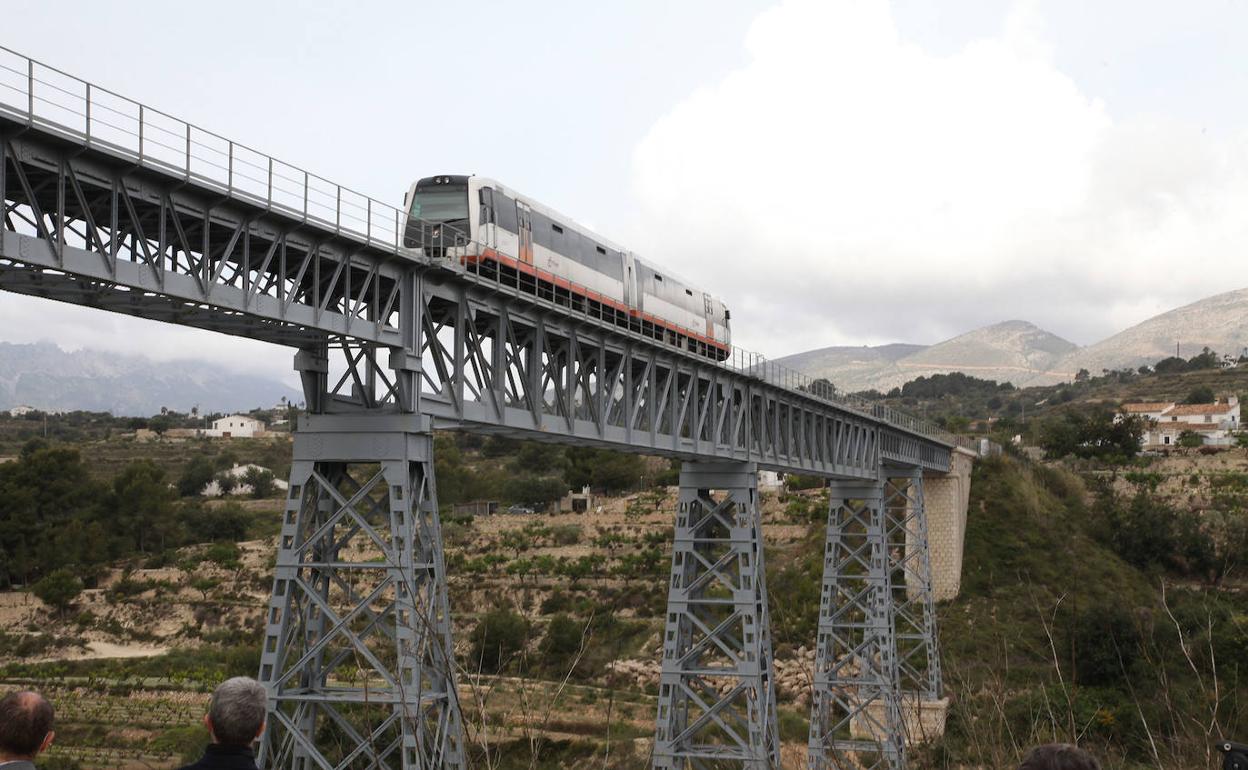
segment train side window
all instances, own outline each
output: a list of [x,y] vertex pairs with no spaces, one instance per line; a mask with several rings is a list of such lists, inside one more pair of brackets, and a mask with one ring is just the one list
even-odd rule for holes
[[487,187],[479,190],[480,209],[479,220],[479,224],[483,225],[495,223],[495,211],[493,201],[492,188]]
[[601,246],[596,246],[596,250],[599,254],[604,255],[608,254],[605,248]]
[[693,296],[693,292],[689,289],[685,289],[685,293],[689,296],[691,297]]
[[654,273],[654,277],[657,282],[662,282],[663,280],[662,276],[656,273],[655,275]]
[[501,192],[496,191],[494,195],[495,203],[495,214],[498,225],[505,230],[514,233],[518,233],[518,224],[516,210],[516,202]]
[[558,224],[552,223],[551,226],[553,231],[557,233],[562,234],[564,229]]

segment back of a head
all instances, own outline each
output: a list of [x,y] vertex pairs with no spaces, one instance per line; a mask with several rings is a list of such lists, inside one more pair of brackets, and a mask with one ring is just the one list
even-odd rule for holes
[[248,677],[235,677],[224,682],[216,688],[211,699],[209,710],[213,733],[218,743],[225,746],[246,747],[252,744],[265,721],[266,709],[266,692],[258,682]]
[[39,751],[45,738],[52,729],[54,717],[52,706],[41,696],[31,691],[19,691],[8,694],[0,700],[0,755],[16,758],[33,758]]
[[1039,746],[1031,750],[1019,766],[1018,770],[1102,770],[1099,762],[1087,752],[1073,745],[1053,743]]

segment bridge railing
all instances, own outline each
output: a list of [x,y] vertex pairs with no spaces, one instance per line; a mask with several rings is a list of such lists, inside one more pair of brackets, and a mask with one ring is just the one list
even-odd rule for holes
[[17,121],[71,135],[86,145],[181,176],[195,183],[323,227],[382,249],[398,252],[405,219],[401,210],[268,155],[0,46],[0,111]]
[[[337,184],[315,174],[0,46],[0,112],[18,121],[68,135],[89,146],[177,175],[198,185],[223,192],[395,253],[408,254],[402,243],[409,221],[404,211]],[[976,441],[949,433],[933,423],[884,405],[838,391],[831,383],[775,363],[758,353],[735,347],[719,366],[773,385],[804,394],[937,441],[974,450]],[[466,235],[438,223],[414,222],[420,243],[440,255],[480,253],[481,244],[469,241]],[[492,277],[450,258],[443,264],[479,281],[485,280],[523,293],[519,271],[510,282],[496,271]],[[538,281],[527,292],[558,303],[561,296],[553,286],[544,298]],[[590,303],[575,303],[569,298],[563,303],[571,310],[593,315]],[[593,297],[596,291],[569,283],[568,292]]]

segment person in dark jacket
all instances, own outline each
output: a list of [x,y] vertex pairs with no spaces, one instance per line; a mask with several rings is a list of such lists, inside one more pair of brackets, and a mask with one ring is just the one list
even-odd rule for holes
[[215,689],[204,722],[213,740],[200,760],[179,770],[257,770],[252,746],[264,730],[266,714],[266,691],[257,681],[247,677],[235,677],[224,682]]
[[55,735],[52,729],[54,717],[52,706],[40,695],[32,691],[15,691],[0,699],[0,770],[35,770],[34,758],[51,745]]
[[1101,770],[1101,765],[1092,755],[1074,745],[1055,743],[1034,747],[1019,766],[1019,770]]

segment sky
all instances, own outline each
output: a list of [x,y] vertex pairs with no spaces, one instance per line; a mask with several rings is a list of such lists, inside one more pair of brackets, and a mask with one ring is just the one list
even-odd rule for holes
[[[1219,292],[1248,286],[1240,263],[1248,243],[1248,64],[1241,48],[1248,8],[1244,0],[998,2],[991,0],[632,0],[628,2],[213,2],[210,13],[144,0],[113,3],[45,1],[7,4],[0,44],[397,206],[412,179],[439,173],[477,173],[501,180],[722,297],[733,311],[734,343],[773,357],[829,345],[932,343],[1000,320],[1025,319],[1079,344],[1090,344],[1153,315]],[[288,349],[0,292],[0,342],[51,340],[65,348],[112,350],[167,360],[191,357],[292,382]]]

